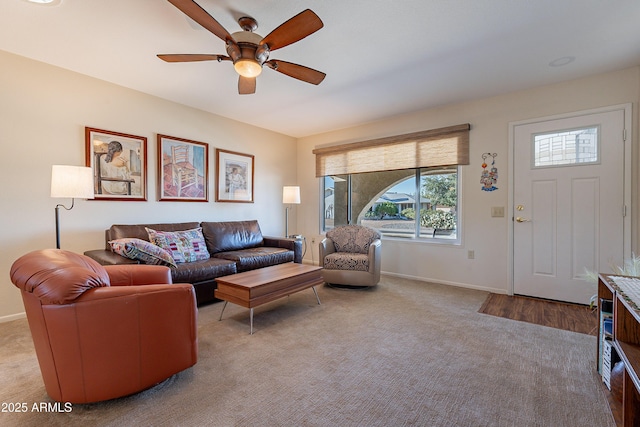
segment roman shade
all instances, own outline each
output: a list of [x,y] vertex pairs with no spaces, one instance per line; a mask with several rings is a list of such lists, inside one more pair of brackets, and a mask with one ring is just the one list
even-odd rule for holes
[[316,177],[367,172],[384,171],[426,167],[457,165],[464,165],[469,164],[469,123],[453,126],[372,140],[332,146],[317,148],[312,151],[316,156]]

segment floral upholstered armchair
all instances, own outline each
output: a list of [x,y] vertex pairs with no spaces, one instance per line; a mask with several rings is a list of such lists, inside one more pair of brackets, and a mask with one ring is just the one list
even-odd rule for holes
[[319,254],[320,264],[323,268],[323,278],[326,283],[331,284],[361,287],[374,286],[379,282],[380,276],[381,241],[379,232],[371,228],[358,225],[348,225],[337,227],[327,232],[326,237],[319,245]]

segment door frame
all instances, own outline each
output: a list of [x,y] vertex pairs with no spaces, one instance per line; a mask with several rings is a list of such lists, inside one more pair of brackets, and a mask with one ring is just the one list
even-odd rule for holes
[[631,149],[633,137],[632,132],[632,103],[627,103],[573,112],[518,121],[509,122],[508,169],[508,181],[510,185],[508,196],[507,217],[509,221],[507,234],[508,238],[507,252],[508,256],[508,295],[514,295],[514,262],[515,258],[514,237],[514,197],[515,192],[514,169],[515,141],[515,128],[518,126],[601,113],[623,110],[624,114],[624,187],[623,192],[624,202],[623,237],[623,254],[625,260],[631,256],[631,229],[633,215],[631,199],[632,189],[632,153]]

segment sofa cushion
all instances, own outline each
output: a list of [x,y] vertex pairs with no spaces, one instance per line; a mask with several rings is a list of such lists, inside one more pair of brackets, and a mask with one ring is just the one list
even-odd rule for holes
[[194,229],[174,232],[162,231],[147,228],[149,239],[152,243],[162,248],[171,254],[176,263],[182,263],[208,259],[210,255],[207,249],[202,233],[202,229],[198,227]]
[[158,246],[148,241],[136,238],[124,238],[110,241],[109,243],[113,252],[130,259],[137,260],[145,264],[171,266],[175,268],[176,264],[170,253]]
[[220,252],[213,255],[216,258],[229,260],[235,262],[237,267],[237,271],[241,272],[288,262],[293,262],[294,258],[294,252],[288,249],[268,247],[258,247],[226,252]]
[[209,281],[214,278],[237,273],[236,264],[232,261],[222,259],[210,258],[209,259],[177,264],[177,268],[171,268],[173,283],[189,283],[193,284],[205,281]]
[[259,226],[257,220],[250,220],[248,221],[210,222],[202,222],[201,225],[204,237],[210,254],[262,246],[263,242],[263,237]]

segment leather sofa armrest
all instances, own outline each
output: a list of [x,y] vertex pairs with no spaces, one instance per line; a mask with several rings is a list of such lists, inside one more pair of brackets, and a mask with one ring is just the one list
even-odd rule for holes
[[263,245],[269,247],[276,247],[291,250],[294,252],[294,263],[302,263],[303,246],[302,245],[303,241],[298,239],[279,237],[273,237],[263,236]]
[[172,284],[171,268],[165,266],[151,265],[133,265],[125,264],[123,265],[105,265],[104,267],[109,277],[111,286],[128,286],[143,285],[166,284]]
[[105,266],[109,265],[132,264],[139,264],[139,262],[122,256],[113,252],[109,250],[92,250],[88,251],[84,251],[84,255],[89,257],[96,261],[100,264]]

